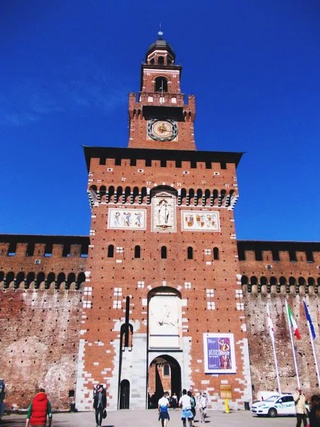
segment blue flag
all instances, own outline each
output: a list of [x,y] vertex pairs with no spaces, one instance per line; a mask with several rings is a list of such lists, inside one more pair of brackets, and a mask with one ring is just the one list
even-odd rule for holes
[[314,328],[311,317],[310,316],[306,303],[303,300],[303,303],[307,320],[309,324],[312,337],[312,339],[314,339],[316,338],[316,334]]

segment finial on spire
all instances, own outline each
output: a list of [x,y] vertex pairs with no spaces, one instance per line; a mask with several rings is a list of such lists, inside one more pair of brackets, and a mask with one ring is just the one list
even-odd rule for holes
[[159,27],[158,36],[159,40],[162,40],[163,33],[161,29],[161,22],[159,23]]

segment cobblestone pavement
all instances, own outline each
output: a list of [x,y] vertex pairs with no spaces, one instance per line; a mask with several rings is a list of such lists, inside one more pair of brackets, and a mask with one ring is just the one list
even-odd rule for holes
[[[294,417],[264,418],[252,416],[250,411],[241,411],[226,413],[219,411],[208,411],[208,416],[205,424],[201,424],[196,417],[195,426],[200,427],[204,426],[209,427],[274,427],[295,427],[296,422]],[[157,410],[121,410],[119,411],[109,411],[107,417],[103,422],[102,427],[160,427],[161,425],[157,416]],[[57,413],[53,415],[53,423],[52,427],[94,427],[96,426],[93,412],[77,412],[73,413]],[[0,423],[0,427],[21,427],[25,425],[25,415],[4,415]],[[180,419],[180,410],[170,410],[171,419],[168,424],[168,427],[182,427],[182,422]]]

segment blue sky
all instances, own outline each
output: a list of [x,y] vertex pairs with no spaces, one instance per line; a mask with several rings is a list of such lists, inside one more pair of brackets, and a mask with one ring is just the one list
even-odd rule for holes
[[187,0],[137,1],[111,0],[1,0],[0,5],[0,138],[1,160],[0,175],[2,202],[0,213],[0,233],[88,235],[90,226],[90,212],[86,193],[87,174],[82,145],[126,147],[128,140],[128,92],[139,90],[141,62],[149,45],[156,40],[160,22],[166,39],[176,52],[176,63],[183,65],[182,92],[197,95],[196,142],[198,150],[246,152],[238,167],[240,197],[235,209],[237,239],[320,241],[319,213],[320,107],[320,4],[318,0]]

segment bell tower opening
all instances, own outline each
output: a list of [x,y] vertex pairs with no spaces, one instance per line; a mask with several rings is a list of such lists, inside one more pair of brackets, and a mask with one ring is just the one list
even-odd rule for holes
[[166,78],[161,76],[162,77],[157,77],[155,80],[155,91],[158,92],[168,92],[168,82]]

